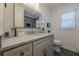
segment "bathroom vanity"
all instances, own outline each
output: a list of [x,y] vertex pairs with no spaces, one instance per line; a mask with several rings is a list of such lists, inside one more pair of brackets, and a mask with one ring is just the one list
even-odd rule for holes
[[49,56],[53,55],[53,50],[54,52],[53,47],[54,49],[53,44],[53,38],[54,38],[52,33],[47,34],[49,33],[41,33],[39,34],[25,35],[17,37],[10,38],[6,39],[4,39],[0,42],[2,42],[1,45],[0,51],[0,55],[5,56]]
[[[1,19],[0,21],[4,20],[3,21],[2,23],[1,21],[0,30],[0,37],[1,35],[0,43],[1,47],[0,48],[0,55],[3,56],[49,56],[53,55],[53,50],[54,52],[53,48],[54,50],[53,43],[54,37],[52,33],[45,33],[44,29],[45,30],[44,26],[45,28],[43,21],[41,13],[31,8],[25,4],[25,5],[21,3],[22,4],[18,4],[14,3],[16,4],[10,3],[12,4],[6,3],[4,4],[0,4],[0,11],[1,15],[0,19]],[[50,26],[49,22],[47,27],[49,28]],[[23,32],[26,34],[21,33]],[[3,18],[2,16],[3,14]]]

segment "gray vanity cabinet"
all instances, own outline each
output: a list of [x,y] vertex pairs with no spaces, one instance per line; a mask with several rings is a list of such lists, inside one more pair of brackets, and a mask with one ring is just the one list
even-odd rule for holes
[[53,46],[53,38],[51,34],[51,36],[47,36],[42,38],[37,39],[37,40],[32,42],[18,47],[11,49],[10,49],[6,51],[4,51],[2,52],[4,56],[33,56],[31,55],[36,56],[52,56],[53,54],[54,49],[53,51],[54,47]]
[[36,56],[51,56],[53,53],[53,48],[52,50],[53,46],[53,43],[52,45],[53,41],[53,38],[51,37],[48,37],[44,38],[40,40],[33,43],[34,44],[33,49],[33,55]]
[[25,45],[12,49],[8,51],[3,52],[3,55],[6,56],[32,56],[32,44],[31,43],[26,45]]

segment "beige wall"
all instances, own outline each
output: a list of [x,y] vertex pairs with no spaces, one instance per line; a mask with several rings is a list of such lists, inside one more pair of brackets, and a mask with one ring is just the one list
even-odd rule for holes
[[[79,4],[63,4],[59,6],[58,6],[54,8],[53,7],[52,14],[52,23],[51,21],[52,25],[52,29],[54,30],[52,30],[55,35],[55,39],[62,41],[62,45],[63,47],[73,51],[78,52],[79,50]],[[74,30],[62,30],[60,27],[60,17],[61,13],[68,11],[72,9],[74,9],[75,7],[76,11],[75,9],[76,13],[76,29]]]

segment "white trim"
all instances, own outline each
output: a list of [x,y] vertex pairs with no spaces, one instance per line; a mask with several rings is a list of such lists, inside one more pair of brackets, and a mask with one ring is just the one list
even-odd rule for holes
[[78,53],[77,49],[67,46],[63,45],[60,47],[67,49],[71,51],[76,52]]

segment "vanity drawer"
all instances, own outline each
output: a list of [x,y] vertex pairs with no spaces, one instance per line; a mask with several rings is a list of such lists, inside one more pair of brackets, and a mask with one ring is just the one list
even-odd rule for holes
[[32,43],[28,44],[26,44],[26,45],[15,48],[4,52],[3,53],[4,56],[32,56]]

